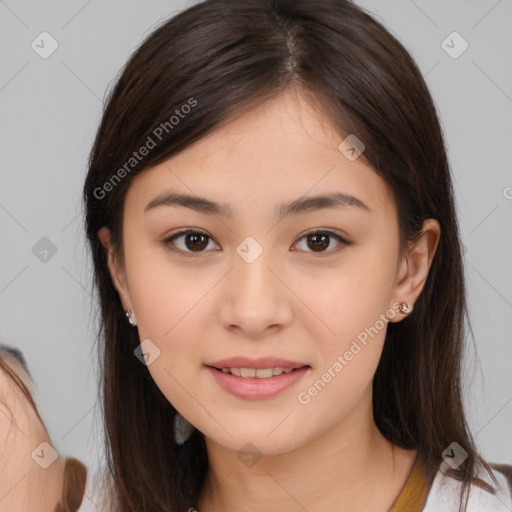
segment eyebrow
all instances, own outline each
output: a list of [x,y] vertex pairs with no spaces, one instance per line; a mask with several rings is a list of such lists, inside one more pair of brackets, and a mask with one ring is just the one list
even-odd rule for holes
[[[279,205],[275,210],[275,215],[279,221],[288,216],[297,215],[329,208],[356,208],[368,212],[372,211],[368,206],[359,199],[351,195],[340,192],[326,194],[299,198],[290,202]],[[171,207],[185,207],[191,209],[200,213],[219,216],[227,218],[232,218],[232,211],[229,205],[225,203],[218,203],[203,197],[169,192],[158,196],[145,206],[144,213],[162,206]]]

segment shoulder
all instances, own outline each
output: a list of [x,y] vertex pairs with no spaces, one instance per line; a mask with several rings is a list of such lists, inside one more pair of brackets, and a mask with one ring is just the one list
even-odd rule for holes
[[[477,476],[489,485],[489,490],[473,483],[470,488],[468,507],[465,512],[510,512],[512,508],[512,465],[491,463],[490,465],[497,482],[493,480],[483,465],[478,465]],[[461,482],[444,473],[448,466],[443,460],[432,484],[423,512],[437,512],[441,510],[459,510]]]

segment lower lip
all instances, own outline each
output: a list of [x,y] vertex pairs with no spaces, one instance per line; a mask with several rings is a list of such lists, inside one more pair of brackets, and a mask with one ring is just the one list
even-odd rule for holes
[[258,378],[246,378],[235,376],[212,367],[207,366],[207,368],[222,388],[232,394],[238,397],[248,399],[263,399],[275,396],[300,380],[310,368],[309,366],[299,368],[289,373],[284,373],[280,375],[262,379]]

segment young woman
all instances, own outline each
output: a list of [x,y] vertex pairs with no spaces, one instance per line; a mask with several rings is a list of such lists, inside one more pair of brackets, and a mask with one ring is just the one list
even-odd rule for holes
[[84,190],[85,223],[100,306],[100,340],[108,470],[107,510],[124,511],[361,511],[509,510],[512,505],[511,487],[506,475],[511,466],[490,466],[479,454],[465,420],[460,375],[467,321],[464,273],[450,171],[441,130],[432,99],[420,72],[406,50],[385,28],[353,3],[345,0],[206,0],[185,10],[156,29],[132,55],[109,96],[91,154]]

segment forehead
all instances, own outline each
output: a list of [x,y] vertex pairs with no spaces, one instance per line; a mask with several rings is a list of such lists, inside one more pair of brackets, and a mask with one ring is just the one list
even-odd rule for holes
[[351,161],[338,148],[344,139],[310,101],[294,93],[289,93],[254,107],[240,116],[228,122],[166,161],[139,174],[131,184],[126,201],[141,210],[158,195],[169,190],[210,198],[214,201],[230,204],[235,212],[238,206],[250,204],[255,208],[260,204],[278,204],[305,196],[338,191],[355,196],[380,214],[394,211],[394,204],[390,190],[382,178],[361,158]]

